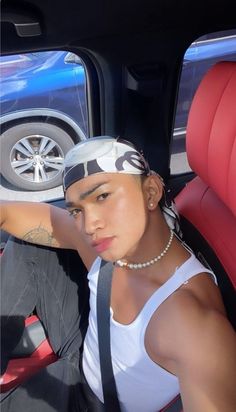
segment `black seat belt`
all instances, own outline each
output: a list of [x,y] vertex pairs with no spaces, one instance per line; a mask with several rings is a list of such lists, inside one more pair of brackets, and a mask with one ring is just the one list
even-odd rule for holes
[[103,391],[105,412],[121,412],[121,411],[117,395],[116,385],[113,372],[111,357],[110,332],[110,300],[112,277],[114,265],[110,262],[106,262],[102,260],[98,278],[97,293],[97,319],[99,352],[100,360],[101,375]]

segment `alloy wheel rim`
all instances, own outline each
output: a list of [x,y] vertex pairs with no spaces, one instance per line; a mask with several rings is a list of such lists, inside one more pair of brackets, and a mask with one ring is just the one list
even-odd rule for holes
[[17,175],[22,179],[26,181],[38,184],[39,183],[46,183],[56,178],[61,173],[63,165],[64,159],[63,151],[59,144],[52,139],[42,134],[33,134],[24,137],[17,142],[13,147],[10,154],[10,160],[11,166],[16,175]]

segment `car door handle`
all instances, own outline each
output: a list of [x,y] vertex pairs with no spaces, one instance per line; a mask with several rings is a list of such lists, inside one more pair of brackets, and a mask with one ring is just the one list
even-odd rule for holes
[[12,23],[14,26],[18,36],[21,37],[29,37],[38,36],[42,34],[41,27],[39,22],[37,18],[31,13],[27,11],[17,10],[12,10],[8,8],[6,9],[2,8],[1,18],[1,22]]

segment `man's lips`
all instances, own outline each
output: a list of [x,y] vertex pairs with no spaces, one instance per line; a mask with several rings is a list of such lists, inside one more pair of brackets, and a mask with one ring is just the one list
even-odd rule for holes
[[96,253],[100,253],[104,251],[109,248],[110,245],[114,238],[115,237],[106,237],[108,238],[103,238],[92,242],[92,247],[98,252]]

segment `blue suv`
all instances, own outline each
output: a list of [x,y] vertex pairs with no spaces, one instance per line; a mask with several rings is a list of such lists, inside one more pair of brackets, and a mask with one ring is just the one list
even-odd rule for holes
[[61,51],[49,51],[10,56],[4,56],[0,57],[1,81],[1,96],[0,100],[1,120],[1,172],[5,179],[17,187],[26,190],[43,190],[58,186],[61,182],[61,176],[63,160],[66,153],[75,143],[87,137],[87,119],[85,81],[85,72],[79,57],[72,53]]

